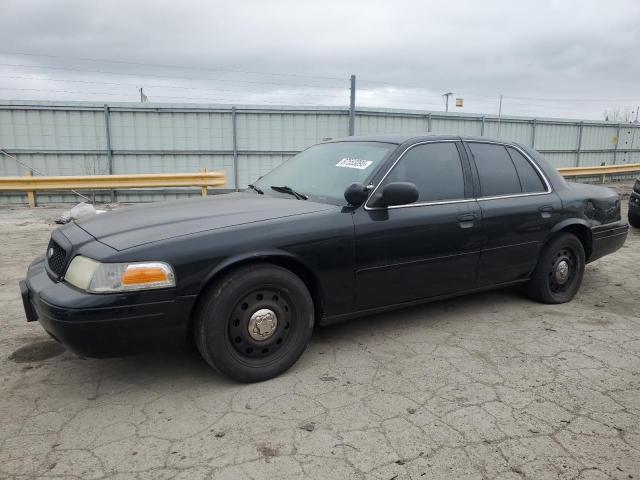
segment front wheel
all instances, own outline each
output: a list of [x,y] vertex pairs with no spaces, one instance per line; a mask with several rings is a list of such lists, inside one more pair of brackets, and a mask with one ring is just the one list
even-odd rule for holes
[[242,382],[262,381],[279,375],[292,366],[304,352],[312,334],[314,322],[314,305],[310,294],[303,281],[290,271],[272,264],[257,264],[239,268],[229,273],[204,292],[196,311],[194,334],[197,347],[203,358],[213,367],[229,377]]
[[640,228],[640,214],[636,214],[628,213],[628,221],[630,225],[636,228]]
[[557,304],[571,301],[579,290],[583,277],[585,265],[585,255],[582,243],[576,236],[569,233],[561,233],[551,240],[543,249],[539,258],[538,263],[529,282],[526,286],[526,291],[530,298],[543,303],[552,304]]

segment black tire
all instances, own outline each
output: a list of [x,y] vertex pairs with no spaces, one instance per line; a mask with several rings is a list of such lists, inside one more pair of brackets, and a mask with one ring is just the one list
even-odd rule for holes
[[[304,352],[312,334],[314,323],[314,305],[311,295],[302,280],[290,271],[271,264],[255,264],[235,269],[216,282],[203,293],[196,310],[194,326],[195,343],[200,353],[207,363],[225,375],[240,382],[255,382],[270,379],[284,372],[292,366]],[[266,318],[264,335],[270,335],[262,339],[253,338],[262,334],[260,326]],[[249,322],[253,322],[253,333],[249,333]]]
[[640,228],[640,215],[634,215],[630,213],[628,215],[628,221],[630,225],[636,228]]
[[[543,248],[536,267],[529,282],[524,289],[529,297],[537,301],[548,304],[556,304],[570,302],[579,290],[583,277],[585,265],[585,257],[584,248],[581,242],[576,236],[569,233],[560,233],[555,237]],[[567,269],[565,274],[565,265]]]

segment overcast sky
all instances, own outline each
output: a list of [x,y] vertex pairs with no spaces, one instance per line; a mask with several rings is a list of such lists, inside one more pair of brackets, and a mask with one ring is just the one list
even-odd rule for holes
[[[450,111],[498,114],[498,95],[503,94],[502,115],[603,119],[604,109],[635,110],[640,103],[640,0],[433,1],[313,0],[230,1],[86,0],[0,0],[0,99],[92,100],[106,102],[139,100],[138,86],[154,102],[229,104],[348,105],[349,75],[357,75],[357,106],[434,110],[444,110],[442,92],[453,92]],[[464,98],[464,108],[453,107],[454,97]]]

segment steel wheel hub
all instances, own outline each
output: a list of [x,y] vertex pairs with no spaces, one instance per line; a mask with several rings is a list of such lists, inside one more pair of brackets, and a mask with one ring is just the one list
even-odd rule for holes
[[248,332],[251,338],[257,341],[263,341],[268,339],[275,333],[278,323],[278,319],[276,313],[270,309],[264,308],[258,310],[251,315],[248,324]]
[[228,319],[228,336],[230,344],[237,354],[245,358],[254,360],[273,356],[279,350],[287,345],[290,334],[295,328],[295,310],[287,293],[277,288],[266,287],[253,290],[240,297]]
[[570,271],[569,263],[565,260],[561,260],[563,261],[558,262],[556,266],[554,274],[555,274],[555,278],[558,284],[564,284],[568,280]]

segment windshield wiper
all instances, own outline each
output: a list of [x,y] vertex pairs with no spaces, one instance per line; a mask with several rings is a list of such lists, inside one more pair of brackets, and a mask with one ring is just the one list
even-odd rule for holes
[[249,184],[248,187],[249,188],[255,191],[259,194],[264,194],[264,192],[259,188],[252,184]]
[[297,192],[290,187],[286,186],[270,186],[271,189],[277,192],[290,194],[291,195],[300,200],[307,200],[307,196],[301,193]]

